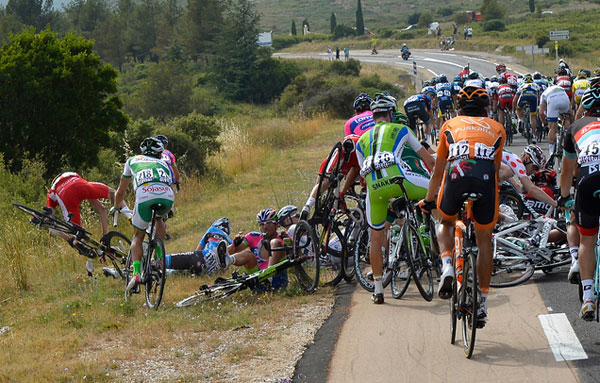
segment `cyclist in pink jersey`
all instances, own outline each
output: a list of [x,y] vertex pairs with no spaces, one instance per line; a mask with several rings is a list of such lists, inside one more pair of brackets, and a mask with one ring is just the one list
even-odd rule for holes
[[354,104],[355,116],[351,117],[345,124],[345,131],[344,135],[347,136],[353,134],[360,136],[374,125],[374,123],[370,109],[370,104],[372,100],[367,93],[361,93],[355,98]]
[[172,152],[167,149],[168,143],[168,138],[163,135],[158,135],[155,137],[163,143],[164,149],[162,154],[161,159],[168,163],[171,167],[173,172],[174,178],[174,183],[179,191],[180,174],[178,168],[176,164],[176,159]]

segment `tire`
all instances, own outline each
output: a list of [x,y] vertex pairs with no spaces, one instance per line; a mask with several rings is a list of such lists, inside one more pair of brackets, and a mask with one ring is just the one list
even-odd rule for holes
[[[355,247],[355,271],[359,284],[366,290],[370,292],[374,292],[374,286],[372,278],[369,278],[368,274],[371,270],[370,257],[369,250],[370,252],[370,236],[369,232],[370,230],[368,226],[365,226],[361,231],[358,237],[357,243]],[[391,283],[392,277],[392,272],[391,268],[387,267],[387,261],[384,259],[383,270],[383,274],[382,283],[384,288]]]
[[535,268],[530,259],[524,256],[515,256],[508,253],[501,252],[497,252],[494,257],[493,262],[493,269],[490,284],[491,287],[497,288],[512,287],[520,284],[530,279],[534,272]]
[[105,252],[106,256],[110,258],[116,270],[122,279],[126,279],[126,271],[120,267],[125,266],[128,257],[130,253],[130,248],[131,242],[129,238],[123,234],[117,231],[110,231],[100,239],[101,244],[106,247]]
[[541,270],[546,273],[551,271],[552,269],[563,266],[571,264],[571,256],[568,247],[564,249],[558,249],[553,251],[551,255],[551,259],[548,261],[544,260],[540,263],[536,263],[535,270]]
[[473,353],[475,344],[477,325],[477,311],[479,304],[479,300],[478,283],[476,267],[476,260],[474,254],[470,254],[464,259],[463,268],[463,282],[459,294],[459,307],[462,307],[461,319],[462,325],[463,347],[465,356],[470,359]]
[[297,223],[293,240],[293,253],[294,261],[301,261],[294,269],[299,284],[305,292],[311,293],[316,289],[319,283],[319,250],[317,246],[317,240],[308,222],[302,220]]
[[160,305],[162,299],[166,277],[166,268],[165,253],[166,255],[164,244],[161,238],[156,237],[154,240],[154,246],[149,246],[148,251],[145,256],[150,258],[145,261],[147,266],[150,267],[146,270],[145,281],[145,295],[148,308],[157,310]]
[[391,289],[393,298],[400,299],[405,293],[410,283],[411,277],[412,276],[410,264],[406,256],[407,252],[407,248],[406,239],[399,241],[394,249],[394,256],[395,262],[392,266],[392,270]]
[[348,225],[344,232],[344,240],[342,244],[343,245],[344,255],[342,261],[343,278],[347,283],[352,282],[355,276],[354,261],[354,249],[349,247],[348,240],[348,236],[352,229],[352,225]]
[[458,296],[456,278],[452,283],[452,288],[453,294],[449,300],[450,310],[450,325],[451,335],[450,344],[454,344],[456,339],[457,321],[457,302],[458,302],[457,298]]
[[503,111],[504,115],[504,125],[506,136],[506,141],[507,145],[512,145],[513,140],[512,123],[512,118],[510,114],[505,111]]
[[421,242],[419,234],[414,225],[409,224],[405,233],[407,253],[413,279],[422,297],[427,301],[432,301],[434,293],[433,280],[433,275],[431,267],[431,263],[427,254],[424,246]]
[[[328,215],[329,211],[325,211],[330,205],[334,197],[335,197],[333,191],[335,187],[334,183],[338,182],[338,177],[341,166],[341,163],[343,159],[341,155],[342,151],[342,145],[339,141],[333,147],[327,158],[325,167],[319,177],[319,181],[315,201],[315,207],[313,216],[324,217]],[[331,173],[327,173],[328,165],[332,163],[335,159],[336,161],[331,170]],[[329,180],[328,188],[324,190],[323,184],[326,178]]]
[[227,282],[229,283],[214,285],[206,288],[191,296],[180,301],[175,303],[175,307],[186,307],[214,300],[225,298],[241,289],[243,283],[237,282]]
[[315,236],[319,260],[318,259],[319,275],[318,280],[320,286],[334,286],[338,284],[343,277],[343,267],[342,262],[343,254],[329,249],[329,242],[335,237],[341,236],[343,241],[343,236],[335,226],[326,227],[319,223],[311,224],[311,227]]
[[523,202],[520,196],[514,194],[514,192],[501,189],[499,195],[500,204],[505,204],[509,206],[513,211],[519,220],[523,219],[523,215],[525,208]]
[[58,231],[68,234],[75,234],[76,230],[68,223],[64,221],[58,219],[50,215],[36,210],[24,205],[17,203],[13,203],[13,206],[39,220],[39,226]]

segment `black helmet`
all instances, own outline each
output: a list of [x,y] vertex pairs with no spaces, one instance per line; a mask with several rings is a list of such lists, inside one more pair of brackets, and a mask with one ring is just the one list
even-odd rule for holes
[[140,149],[142,154],[156,157],[160,157],[164,149],[163,143],[155,137],[148,137],[143,140],[140,144]]
[[231,225],[229,219],[225,217],[223,217],[218,219],[210,226],[216,227],[220,229],[228,235],[230,235],[231,229]]
[[489,95],[483,88],[474,86],[467,86],[460,91],[458,95],[458,104],[460,109],[464,111],[474,112],[478,112],[486,108],[489,104]]
[[469,79],[479,79],[479,74],[476,72],[471,72],[468,76]]

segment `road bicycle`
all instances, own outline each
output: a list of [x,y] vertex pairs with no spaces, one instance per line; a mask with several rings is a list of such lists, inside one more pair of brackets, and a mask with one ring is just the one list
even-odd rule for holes
[[532,143],[533,137],[531,126],[530,115],[531,115],[530,110],[530,106],[528,102],[524,102],[523,111],[523,115],[524,117],[522,121],[523,125],[523,136],[527,139],[527,143],[528,145]]
[[506,145],[512,145],[513,141],[513,133],[512,118],[512,114],[508,109],[504,108],[503,108],[501,112],[502,114],[503,112],[504,129],[506,134]]
[[550,207],[546,215],[540,215],[533,211],[529,211],[534,219],[525,221],[520,221],[500,226],[499,231],[493,234],[493,269],[490,286],[499,288],[516,286],[528,280],[533,274],[535,270],[541,270],[546,274],[557,268],[570,264],[571,260],[569,249],[567,245],[550,244],[548,240],[551,229],[558,230],[566,236],[566,231],[558,225],[558,220],[553,218],[554,207]]
[[285,246],[277,248],[270,248],[268,241],[263,240],[263,245],[269,253],[273,251],[285,251],[287,255],[285,259],[276,264],[254,273],[241,275],[237,271],[233,272],[231,278],[218,278],[213,285],[202,285],[196,293],[176,303],[175,307],[185,307],[225,298],[239,291],[249,289],[260,292],[268,289],[269,279],[278,273],[293,267],[299,283],[305,292],[312,293],[317,288],[319,276],[319,257],[315,256],[319,251],[314,233],[308,222],[301,220],[296,225],[292,246]]
[[472,202],[483,197],[478,193],[466,193],[462,196],[465,201],[459,215],[462,219],[456,221],[455,236],[455,245],[453,251],[453,264],[456,274],[452,286],[452,295],[450,299],[451,344],[455,343],[456,338],[457,322],[461,321],[463,348],[466,357],[471,358],[473,353],[477,329],[482,327],[478,320],[477,313],[480,301],[478,284],[477,263],[477,253],[475,233],[470,217],[470,208]]
[[[146,230],[146,238],[142,245],[142,254],[140,275],[141,283],[144,287],[146,305],[151,309],[158,309],[162,300],[167,275],[165,258],[166,252],[163,240],[155,235],[156,220],[163,218],[157,216],[157,211],[163,210],[163,205],[159,203],[151,206],[152,214],[149,229]],[[126,277],[125,282],[126,288],[133,275],[133,259],[130,251],[125,264]],[[133,213],[131,210],[123,208],[115,211],[130,217]],[[140,290],[136,288],[131,291],[125,290],[125,301],[129,300],[132,293],[136,293]],[[111,208],[111,214],[113,212],[115,223],[117,219],[117,215]]]
[[[131,241],[124,235],[117,231],[110,231],[106,234],[98,241],[91,238],[91,234],[82,227],[72,222],[63,220],[56,217],[52,214],[52,209],[45,207],[42,212],[18,203],[12,203],[15,207],[31,216],[30,222],[35,225],[40,227],[49,229],[53,234],[63,233],[74,238],[73,244],[76,249],[81,254],[89,258],[97,258],[103,266],[109,260],[114,268],[103,267],[103,271],[106,276],[110,276],[116,278],[126,279],[126,273],[124,269],[125,264],[129,251]],[[85,264],[89,274],[92,275],[93,269],[89,264]]]

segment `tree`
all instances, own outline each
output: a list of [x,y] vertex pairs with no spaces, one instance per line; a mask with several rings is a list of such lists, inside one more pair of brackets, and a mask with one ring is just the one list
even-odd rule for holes
[[356,32],[357,36],[363,36],[365,28],[364,23],[361,0],[358,0],[356,15]]
[[337,22],[336,18],[335,13],[332,12],[331,16],[330,17],[330,30],[332,34],[334,33],[335,29],[336,25],[337,27]]
[[98,152],[101,148],[109,145],[109,131],[123,131],[128,121],[120,109],[122,104],[117,95],[117,73],[109,64],[102,65],[99,57],[93,53],[93,42],[69,33],[62,39],[47,29],[38,34],[32,28],[15,36],[0,49],[0,127],[5,137],[0,143],[0,152],[4,153],[4,159],[13,171],[18,171],[27,159],[39,157],[47,166],[47,177],[65,169],[79,170],[96,164]]
[[304,33],[305,28],[306,26],[306,31],[310,31],[310,28],[309,23],[306,17],[303,21],[302,25],[303,31],[303,35]]
[[482,5],[480,11],[484,20],[492,20],[496,19],[500,20],[504,18],[505,14],[504,8],[499,4],[498,4],[497,0],[484,0]]
[[419,12],[414,12],[408,16],[407,21],[409,25],[417,24],[421,15],[421,13]]
[[216,48],[215,43],[216,38],[220,34],[223,23],[223,12],[224,2],[217,0],[189,0],[187,4],[186,21],[183,26],[182,37],[184,45],[194,59],[214,53]]
[[531,13],[535,12],[536,7],[535,4],[535,0],[529,0],[529,8]]
[[345,37],[349,36],[353,36],[356,34],[355,33],[354,29],[350,27],[343,24],[338,24],[335,29],[334,31],[333,38],[335,40]]
[[292,36],[296,36],[297,34],[296,26],[295,21],[296,20],[292,20],[291,30],[291,34]]
[[38,31],[45,27],[47,23],[51,22],[54,15],[52,10],[53,0],[8,0],[5,11],[7,15],[14,14],[19,18],[20,22],[26,25],[35,27]]
[[419,18],[419,22],[418,23],[419,27],[428,28],[429,28],[429,25],[433,22],[433,18],[431,12],[427,11],[424,11]]

